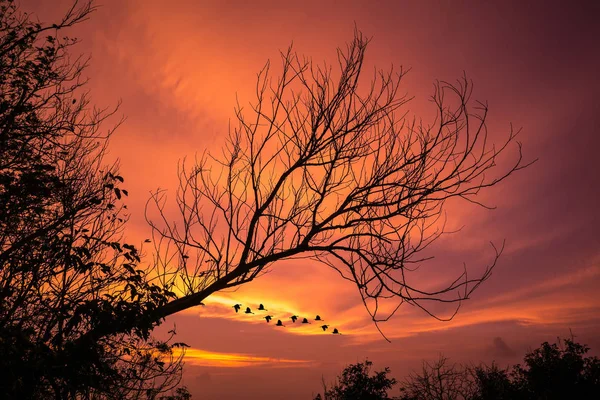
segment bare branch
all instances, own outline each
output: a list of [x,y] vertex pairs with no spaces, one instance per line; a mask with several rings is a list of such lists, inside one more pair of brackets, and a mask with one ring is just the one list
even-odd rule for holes
[[[337,52],[339,70],[335,74],[330,66],[315,64],[289,49],[281,54],[280,78],[271,82],[271,64],[267,63],[258,75],[255,100],[246,111],[239,103],[236,109],[237,126],[230,128],[228,142],[221,156],[216,157],[206,153],[190,168],[180,167],[180,185],[175,196],[180,214],[179,222],[168,221],[162,192],[153,195],[147,217],[160,244],[157,248],[159,273],[180,289],[182,296],[159,310],[162,317],[196,305],[212,293],[248,282],[264,273],[268,267],[283,259],[303,257],[320,262],[338,271],[342,277],[355,283],[366,308],[375,323],[388,320],[404,302],[412,304],[435,316],[428,305],[432,302],[456,304],[455,314],[461,304],[491,273],[502,251],[494,248],[495,256],[481,275],[474,277],[465,272],[448,285],[434,290],[423,290],[415,286],[412,278],[415,268],[427,262],[422,252],[445,233],[444,205],[448,199],[457,198],[485,207],[477,197],[481,190],[496,185],[527,165],[522,159],[521,145],[514,140],[520,132],[511,130],[504,142],[494,146],[489,140],[486,122],[488,110],[486,103],[471,101],[472,83],[465,75],[454,84],[442,81],[435,83],[432,101],[437,109],[437,118],[429,127],[409,118],[403,108],[412,99],[401,93],[400,86],[407,70],[376,70],[369,86],[360,85],[365,52],[369,41],[356,29],[353,40]],[[498,171],[499,158],[515,142],[519,156],[508,168]],[[392,301],[392,307],[380,307],[381,301]]]

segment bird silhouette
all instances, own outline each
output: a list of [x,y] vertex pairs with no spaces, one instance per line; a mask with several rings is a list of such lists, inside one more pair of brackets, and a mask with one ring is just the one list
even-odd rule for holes
[[247,307],[245,313],[246,314],[255,314],[251,311],[250,307]]
[[283,325],[282,321],[280,320],[278,320],[276,326],[283,326],[285,327],[285,325]]
[[340,334],[341,336],[341,333],[337,330],[339,329],[335,328],[334,329],[332,333],[335,334]]
[[262,304],[259,304],[258,310],[261,311],[267,311],[267,309],[263,307],[265,306],[261,303]]
[[272,316],[270,315],[268,315],[264,317],[266,320],[268,324],[272,318]]
[[294,324],[298,318],[298,316],[294,315],[293,316],[292,314],[291,319],[293,322]]
[[204,306],[206,305],[202,302],[200,302],[199,304],[200,306]]
[[325,321],[323,320],[322,320],[320,316],[318,315],[317,314],[315,320],[318,321]]
[[241,304],[236,304],[232,307],[235,309],[236,313],[238,312],[241,307]]
[[320,327],[324,330],[322,331],[326,331],[329,326],[330,325],[323,325]]
[[303,318],[302,323],[305,324],[310,324],[310,322],[306,319],[308,318]]

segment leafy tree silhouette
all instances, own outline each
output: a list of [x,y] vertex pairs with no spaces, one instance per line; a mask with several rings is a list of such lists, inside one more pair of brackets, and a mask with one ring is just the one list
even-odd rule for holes
[[559,399],[571,398],[584,399],[600,398],[600,360],[596,357],[586,357],[585,354],[590,350],[588,346],[577,343],[572,338],[552,344],[545,342],[538,348],[526,354],[523,366],[517,364],[512,371],[512,377],[514,384],[518,389],[522,398]]
[[468,368],[471,377],[474,382],[472,400],[506,400],[519,398],[519,392],[511,380],[508,369],[501,369],[494,363],[490,366],[480,365]]
[[150,399],[178,384],[181,361],[173,356],[172,348],[181,344],[150,339],[150,331],[160,321],[152,316],[152,312],[167,304],[174,294],[168,288],[151,283],[146,271],[139,269],[140,253],[135,246],[122,242],[121,233],[127,217],[121,200],[128,195],[116,165],[103,166],[103,158],[111,131],[103,132],[100,126],[117,111],[101,110],[91,107],[82,73],[88,60],[70,57],[69,50],[77,41],[62,35],[66,29],[85,20],[95,10],[91,2],[75,2],[58,23],[45,25],[20,10],[14,1],[0,0],[0,385],[1,398],[13,399],[137,398],[142,394]]
[[386,377],[390,371],[387,367],[382,371],[377,372],[373,375],[369,375],[372,364],[370,360],[365,361],[350,365],[343,370],[342,374],[338,377],[337,381],[329,390],[323,380],[323,385],[324,395],[318,394],[314,400],[381,400],[392,399],[386,394],[396,383],[395,379]]

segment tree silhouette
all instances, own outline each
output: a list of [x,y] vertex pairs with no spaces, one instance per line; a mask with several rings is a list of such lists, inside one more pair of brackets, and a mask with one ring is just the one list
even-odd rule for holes
[[[418,288],[412,281],[414,270],[428,259],[422,252],[444,233],[443,206],[448,199],[455,198],[481,205],[476,196],[483,189],[498,184],[514,172],[526,166],[521,157],[521,145],[515,139],[518,133],[511,129],[503,143],[492,144],[486,128],[487,105],[471,100],[472,84],[465,76],[455,84],[437,81],[432,99],[439,115],[431,126],[408,119],[404,107],[411,99],[402,93],[401,82],[407,71],[377,71],[372,81],[363,88],[360,77],[369,40],[356,30],[354,37],[345,49],[338,49],[339,73],[299,56],[290,48],[281,54],[280,77],[272,82],[270,62],[258,74],[255,101],[246,108],[238,104],[236,110],[237,125],[230,129],[227,144],[220,155],[205,153],[191,166],[184,161],[179,166],[180,183],[175,196],[180,219],[172,221],[166,211],[166,192],[159,190],[153,194],[146,211],[156,247],[156,272],[164,285],[174,285],[181,290],[178,298],[159,308],[157,316],[164,317],[196,305],[215,292],[251,282],[281,260],[304,258],[327,265],[355,284],[374,323],[389,319],[404,302],[417,306],[434,316],[428,305],[437,302],[461,304],[489,276],[502,250],[494,248],[496,255],[482,274],[476,277],[465,272],[448,285],[431,291]],[[495,166],[510,144],[516,144],[517,160],[501,171]],[[393,302],[383,308],[382,301]]]
[[368,360],[364,362],[352,364],[345,368],[335,384],[329,390],[323,380],[323,388],[324,392],[323,397],[319,394],[314,398],[325,400],[383,400],[390,399],[386,393],[396,384],[396,379],[386,377],[390,371],[387,367],[382,371],[376,372],[372,377],[370,373],[372,362]]
[[[232,129],[222,157],[205,154],[191,168],[182,163],[177,198],[182,221],[169,222],[164,211],[164,192],[158,191],[151,197],[160,218],[154,220],[147,209],[156,251],[153,270],[140,267],[140,251],[120,238],[127,218],[122,200],[128,195],[116,165],[105,166],[103,158],[111,131],[103,132],[100,126],[117,111],[92,108],[82,75],[87,59],[70,57],[68,50],[76,41],[62,35],[63,30],[85,20],[94,9],[91,1],[76,2],[59,22],[47,26],[35,21],[9,0],[0,0],[0,369],[2,393],[8,398],[136,398],[143,394],[152,398],[176,384],[181,365],[170,350],[181,344],[151,340],[150,332],[164,317],[200,304],[210,294],[252,281],[283,259],[307,258],[334,268],[343,278],[354,282],[374,322],[387,320],[404,301],[428,311],[427,302],[459,303],[490,275],[501,248],[481,277],[468,277],[466,272],[448,286],[428,292],[412,285],[411,272],[425,260],[421,252],[444,233],[442,215],[445,201],[454,197],[479,204],[475,196],[481,189],[495,185],[524,166],[515,132],[511,131],[505,142],[495,146],[488,139],[486,127],[487,106],[470,102],[471,84],[465,77],[455,85],[438,81],[433,98],[440,115],[431,127],[408,120],[401,109],[410,99],[400,94],[400,83],[406,72],[379,71],[365,91],[358,87],[368,41],[358,30],[346,50],[338,50],[339,74],[300,57],[290,49],[282,55],[281,77],[271,86],[269,63],[258,75],[257,98],[248,115],[239,104],[236,110],[238,125]],[[511,166],[494,174],[499,156],[513,143],[517,143],[518,158]],[[392,312],[382,314],[381,301],[395,301]]]
[[586,357],[585,355],[589,350],[588,346],[577,343],[572,338],[552,344],[545,342],[538,348],[525,355],[524,366],[516,365],[512,372],[512,378],[515,385],[522,394],[520,398],[538,398],[551,400],[555,399],[576,398],[580,399],[600,397],[600,360],[596,357]]
[[436,362],[432,363],[423,362],[422,371],[412,373],[408,377],[401,385],[401,395],[400,400],[449,400],[472,399],[475,392],[475,388],[473,382],[470,378],[468,370],[454,364],[450,365],[448,358],[441,356]]
[[548,400],[569,399],[594,399],[600,397],[600,360],[596,357],[586,357],[589,347],[575,342],[572,338],[556,344],[544,343],[538,348],[527,353],[524,358],[524,365],[517,364],[510,368],[502,369],[493,363],[489,366],[483,365],[471,366],[449,365],[446,357],[441,357],[439,361],[433,364],[425,363],[421,372],[411,374],[401,385],[401,400],[519,400],[542,399]]
[[467,370],[471,378],[474,382],[472,400],[500,400],[519,399],[519,391],[510,379],[509,370],[500,368],[493,362],[491,366],[481,365],[470,367]]
[[13,1],[0,0],[0,377],[0,391],[6,399],[52,398],[59,399],[90,398],[138,398],[140,394],[153,398],[178,383],[181,361],[173,356],[172,347],[180,344],[150,339],[150,332],[158,321],[150,315],[173,296],[167,288],[151,283],[145,270],[139,269],[140,254],[137,248],[120,240],[126,218],[122,198],[128,194],[116,165],[104,166],[103,158],[111,131],[103,132],[102,124],[116,112],[91,107],[82,73],[88,60],[70,57],[69,50],[77,40],[63,36],[64,30],[87,19],[94,9],[91,2],[75,2],[59,22],[46,26],[20,10]]

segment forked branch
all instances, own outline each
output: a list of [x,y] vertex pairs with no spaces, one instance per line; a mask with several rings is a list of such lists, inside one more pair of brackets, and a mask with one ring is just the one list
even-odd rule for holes
[[[360,85],[364,57],[369,40],[357,31],[351,43],[338,52],[339,73],[300,57],[290,48],[281,55],[282,64],[279,79],[272,83],[269,62],[258,74],[255,101],[248,110],[238,104],[236,111],[238,125],[231,129],[223,154],[216,156],[206,153],[191,166],[180,164],[180,183],[176,198],[181,220],[173,222],[166,217],[164,192],[155,192],[150,201],[160,218],[147,217],[153,229],[157,253],[158,276],[181,290],[181,296],[161,310],[161,317],[194,306],[214,292],[246,283],[261,275],[268,267],[281,260],[302,257],[326,264],[355,284],[374,322],[387,320],[404,301],[427,310],[429,301],[461,304],[481,282],[488,278],[501,252],[495,248],[495,257],[481,275],[472,277],[464,273],[449,285],[432,291],[423,290],[413,284],[411,276],[415,266],[426,261],[422,252],[444,233],[442,214],[446,200],[456,197],[481,205],[476,196],[482,189],[496,185],[527,164],[522,161],[521,145],[515,140],[519,132],[511,130],[503,143],[490,143],[486,126],[487,104],[471,101],[472,84],[465,76],[455,84],[437,81],[432,99],[437,108],[437,119],[430,127],[408,119],[403,108],[411,99],[399,91],[406,70],[376,71],[368,88]],[[503,170],[497,169],[498,158],[514,143],[519,151],[515,162]],[[380,302],[387,298],[398,303],[381,316]]]

